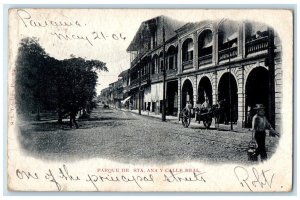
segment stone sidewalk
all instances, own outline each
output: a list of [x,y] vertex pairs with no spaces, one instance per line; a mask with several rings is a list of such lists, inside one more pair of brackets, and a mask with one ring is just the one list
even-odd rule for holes
[[[158,120],[161,120],[162,116],[161,114],[156,114],[153,112],[143,111],[142,109],[141,114],[142,116],[154,118]],[[211,128],[220,130],[224,131],[225,130],[230,130],[230,125],[220,124],[218,125],[220,126],[216,126],[214,118],[210,127]],[[166,121],[172,123],[180,124],[182,123],[177,116],[166,116]],[[247,128],[241,128],[239,127],[235,124],[233,124],[233,132],[247,132],[251,131]],[[202,121],[200,124],[194,120],[196,119],[194,118],[192,118],[190,125],[190,126],[197,127],[205,128]],[[133,113],[138,115],[138,110],[130,110],[122,108],[121,110],[124,111]]]

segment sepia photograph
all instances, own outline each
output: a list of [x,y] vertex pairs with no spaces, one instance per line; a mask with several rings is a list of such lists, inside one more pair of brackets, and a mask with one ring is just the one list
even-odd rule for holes
[[58,9],[11,8],[9,12],[9,38],[8,150],[8,190],[13,191],[160,191],[268,192],[288,192],[292,191],[293,133],[293,11],[282,9]]

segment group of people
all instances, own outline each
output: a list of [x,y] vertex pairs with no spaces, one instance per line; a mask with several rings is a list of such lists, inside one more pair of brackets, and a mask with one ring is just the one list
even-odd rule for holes
[[[210,108],[209,99],[207,98],[205,98],[205,100],[201,105],[199,101],[198,100],[195,106],[195,109],[199,110],[199,112],[208,111]],[[185,108],[188,110],[190,110],[194,107],[193,106],[191,101],[187,101]]]

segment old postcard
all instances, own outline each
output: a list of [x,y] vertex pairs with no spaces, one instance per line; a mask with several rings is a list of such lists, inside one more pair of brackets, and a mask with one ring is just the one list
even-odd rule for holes
[[8,141],[8,190],[13,191],[130,191],[143,192],[147,191],[226,192],[290,192],[293,188],[293,53],[293,11],[281,9],[42,9],[14,8],[9,10],[9,48]]

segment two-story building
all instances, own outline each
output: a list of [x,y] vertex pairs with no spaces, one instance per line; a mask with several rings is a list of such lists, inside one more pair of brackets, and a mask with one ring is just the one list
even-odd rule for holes
[[[246,21],[236,21],[225,19],[214,21],[205,20],[200,22],[183,24],[164,16],[159,16],[142,23],[127,51],[131,53],[131,66],[129,72],[129,92],[132,96],[134,106],[137,110],[140,104],[143,110],[149,104],[152,112],[160,113],[163,97],[162,92],[163,88],[162,81],[163,64],[166,63],[166,104],[167,114],[172,115],[178,114],[189,100],[193,105],[197,103],[202,104],[207,97],[211,105],[221,101],[225,103],[224,115],[220,118],[221,122],[228,121],[231,112],[231,120],[239,126],[245,126],[251,109],[257,104],[263,104],[266,108],[266,114],[270,121],[278,127],[281,121],[281,78],[282,73],[281,58],[281,43],[276,31],[262,23]],[[165,44],[162,40],[163,34],[163,26],[165,30]],[[163,47],[165,46],[165,63],[163,58]]]
[[162,49],[163,43],[163,27],[165,34],[165,40],[168,44],[166,55],[166,62],[168,95],[166,104],[168,104],[168,113],[176,115],[178,110],[177,105],[177,100],[178,96],[177,91],[178,80],[176,76],[177,72],[177,53],[178,49],[176,45],[177,41],[177,37],[176,30],[181,27],[184,23],[178,21],[164,16],[158,16],[158,17],[148,20],[142,23],[134,38],[127,49],[130,53],[131,61],[131,66],[129,72],[129,92],[131,96],[131,101],[133,108],[138,109],[140,105],[144,111],[149,105],[152,112],[160,113],[162,108],[163,90],[163,53]]

